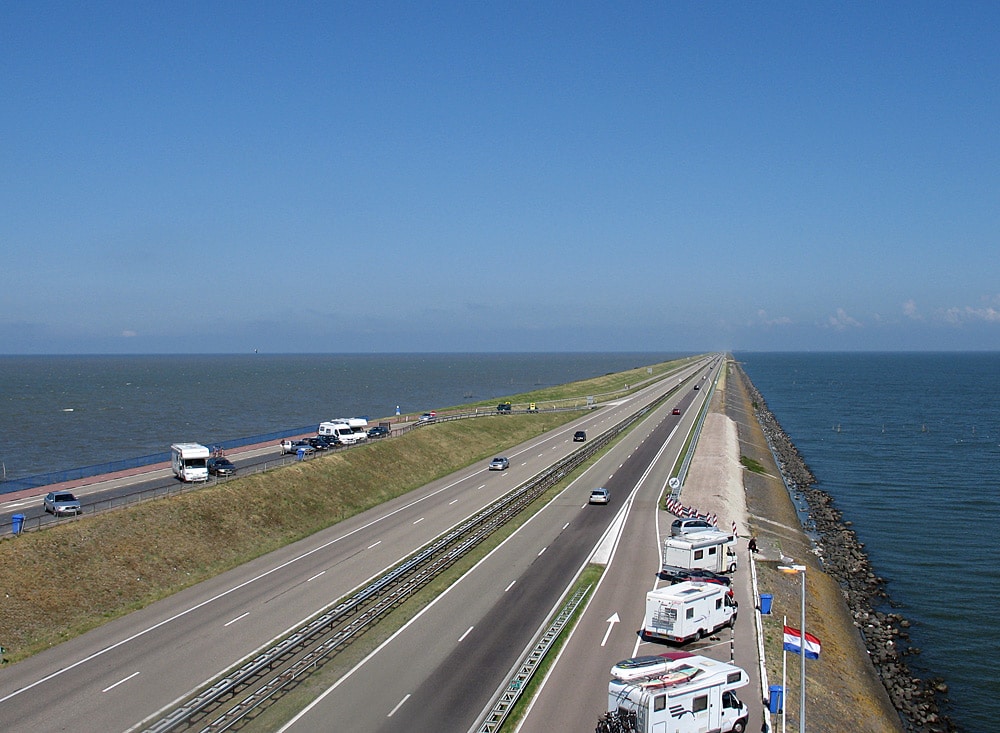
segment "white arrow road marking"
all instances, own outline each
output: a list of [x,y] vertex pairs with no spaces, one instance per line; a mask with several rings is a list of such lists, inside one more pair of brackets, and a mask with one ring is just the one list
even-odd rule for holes
[[608,627],[600,647],[604,647],[609,637],[614,625],[615,624],[620,622],[620,618],[616,611],[612,616],[607,619]]

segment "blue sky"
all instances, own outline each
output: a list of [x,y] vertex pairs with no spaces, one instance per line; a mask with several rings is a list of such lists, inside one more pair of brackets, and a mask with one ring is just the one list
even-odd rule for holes
[[0,353],[349,352],[448,351],[604,351],[1000,349],[1000,103],[1000,5],[992,3],[504,3],[286,2],[56,3],[15,1],[0,6]]

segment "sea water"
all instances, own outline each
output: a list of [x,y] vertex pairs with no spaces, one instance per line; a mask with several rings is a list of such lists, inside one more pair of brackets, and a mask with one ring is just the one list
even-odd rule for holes
[[488,400],[671,360],[677,353],[610,353],[398,354],[61,356],[0,356],[0,466],[8,479],[72,469],[166,452],[174,442],[198,442],[206,445],[283,430],[316,431],[320,422],[338,417],[367,416],[373,420],[394,416],[397,409],[406,415],[477,401]]
[[1000,647],[997,613],[1000,603],[1000,544],[995,523],[1000,519],[1000,353],[812,353],[808,354],[740,353],[735,355],[816,476],[818,488],[831,495],[864,544],[877,574],[887,579],[888,592],[898,612],[911,621],[911,643],[923,651],[908,661],[915,676],[941,676],[949,686],[950,704],[943,710],[965,731],[993,731],[1000,719]]

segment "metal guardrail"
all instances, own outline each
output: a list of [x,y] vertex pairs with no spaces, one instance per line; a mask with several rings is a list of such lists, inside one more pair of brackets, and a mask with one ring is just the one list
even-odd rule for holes
[[500,729],[542,661],[569,622],[579,605],[589,592],[593,585],[589,585],[584,588],[577,590],[564,605],[557,616],[527,654],[506,687],[499,694],[491,711],[486,720],[479,729],[479,733],[495,733]]
[[[665,398],[666,394],[637,410],[597,438],[547,468],[407,559],[403,563],[240,667],[223,674],[216,682],[146,729],[146,733],[170,733],[183,730],[222,731],[231,729],[348,645],[358,636],[505,524],[552,486],[607,445]],[[209,721],[208,716],[228,703],[228,707]],[[250,694],[242,695],[252,684],[256,687]]]

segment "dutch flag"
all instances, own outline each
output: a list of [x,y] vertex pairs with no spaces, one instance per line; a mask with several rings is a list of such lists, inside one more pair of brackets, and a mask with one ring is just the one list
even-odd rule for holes
[[[783,646],[784,650],[797,654],[801,654],[801,639],[802,635],[800,630],[785,625],[783,629],[784,635],[784,641]],[[816,659],[819,657],[821,644],[819,639],[812,635],[806,632],[805,637],[805,655],[807,659]]]

